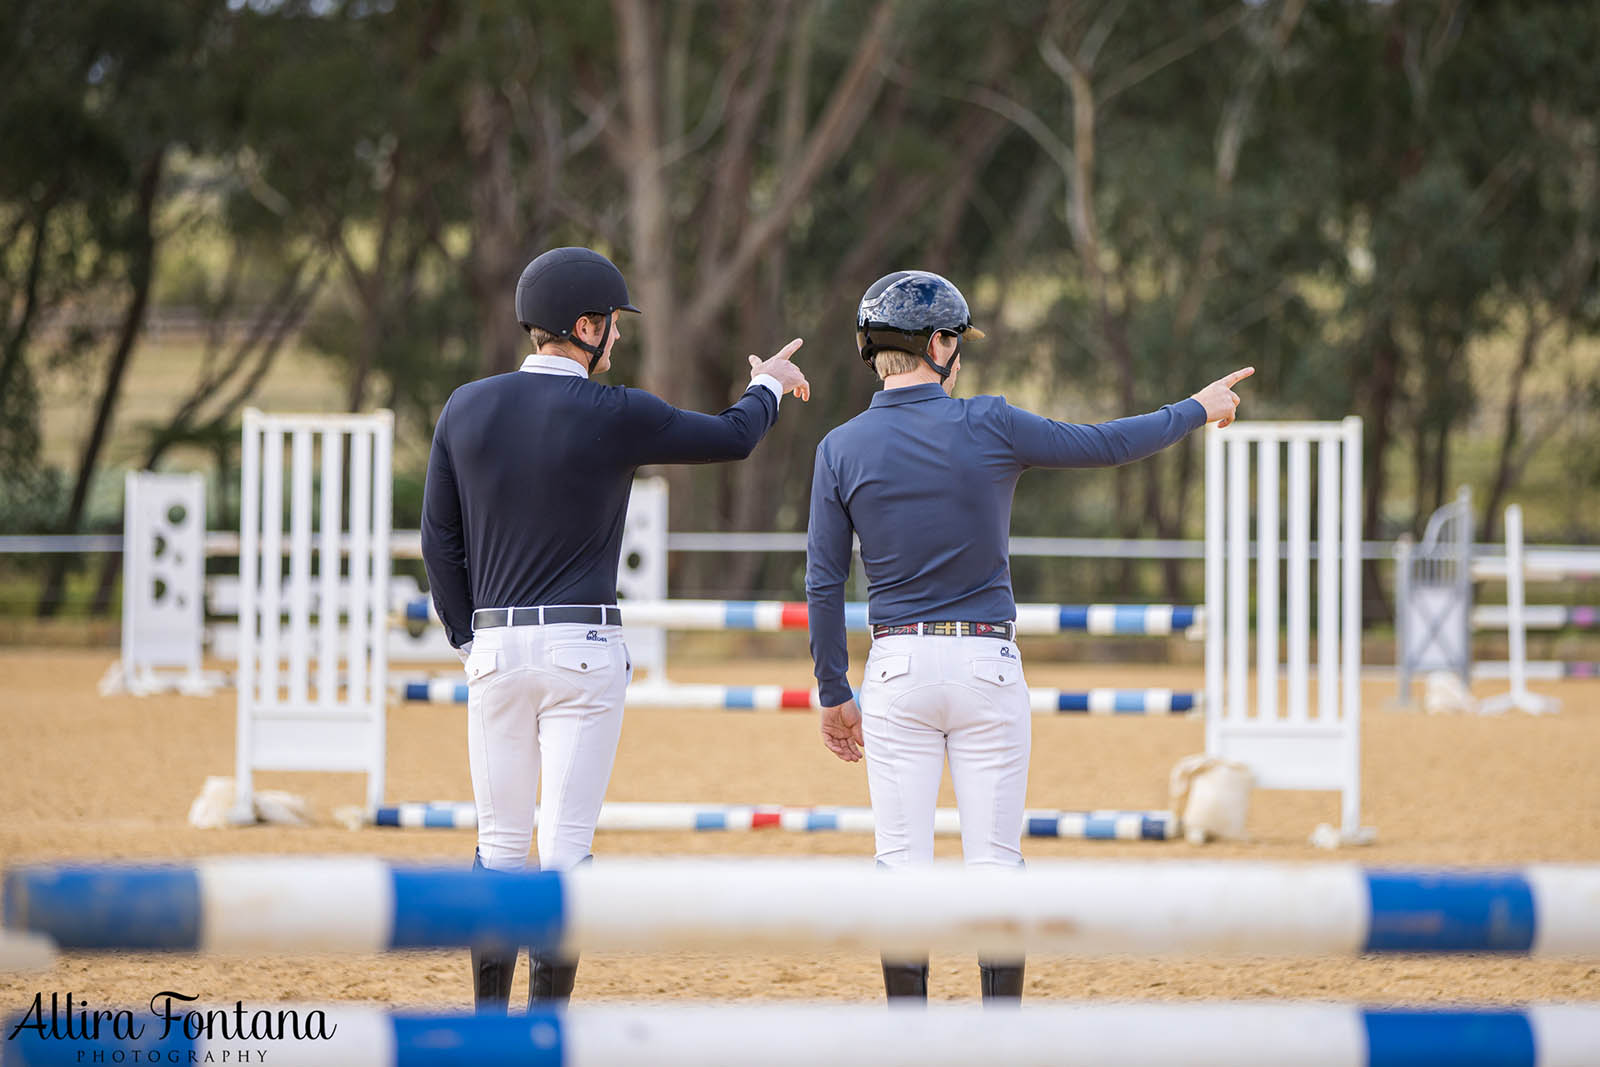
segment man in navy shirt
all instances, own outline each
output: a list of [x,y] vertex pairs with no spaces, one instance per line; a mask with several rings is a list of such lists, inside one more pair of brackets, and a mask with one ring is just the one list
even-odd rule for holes
[[[558,248],[536,258],[523,272],[516,293],[516,313],[536,348],[518,371],[472,382],[453,391],[437,421],[426,481],[421,534],[430,591],[447,635],[462,656],[468,679],[468,742],[479,832],[475,866],[497,871],[521,870],[528,862],[539,785],[538,848],[541,868],[563,871],[587,859],[620,733],[624,694],[632,672],[615,600],[622,532],[634,473],[642,465],[735,460],[747,457],[774,423],[785,392],[809,398],[809,385],[789,358],[802,342],[797,338],[765,362],[751,355],[751,385],[733,406],[716,416],[681,410],[642,390],[597,384],[590,376],[608,370],[622,311],[634,312],[623,277],[606,257],[585,248]],[[480,1009],[506,1009],[517,952],[473,951],[476,1000]],[[567,998],[574,983],[576,960],[531,956],[530,1001]]]
[[[1230,387],[1253,371],[1239,370],[1185,400],[1152,413],[1096,425],[1060,423],[1011,406],[1000,396],[953,399],[962,336],[981,338],[962,295],[948,280],[927,271],[897,271],[878,280],[866,291],[858,311],[858,351],[885,383],[866,412],[828,433],[817,449],[808,528],[807,586],[811,647],[819,690],[823,741],[842,760],[857,761],[865,747],[878,862],[889,869],[932,859],[934,809],[947,757],[960,815],[963,855],[968,864],[1018,866],[1031,734],[1030,704],[1015,637],[1008,543],[1013,492],[1020,474],[1029,467],[1080,468],[1122,465],[1166,448],[1209,421],[1231,422],[1239,400]],[[865,668],[859,709],[848,682],[844,592],[855,533],[868,580],[873,643]],[[927,996],[927,960],[884,960],[885,991],[891,998]],[[1019,961],[979,961],[984,999],[1021,997],[1024,965]]]

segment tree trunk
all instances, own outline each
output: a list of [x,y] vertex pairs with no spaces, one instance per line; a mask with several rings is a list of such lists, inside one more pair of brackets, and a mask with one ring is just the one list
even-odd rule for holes
[[823,110],[798,153],[797,161],[775,191],[770,208],[752,222],[714,275],[697,279],[699,288],[682,317],[689,337],[701,335],[743,286],[758,261],[782,237],[795,214],[820,179],[850,145],[878,95],[886,73],[895,5],[889,0],[883,0],[878,5],[853,54],[849,68],[840,77]]
[[[1173,488],[1173,506],[1169,512],[1170,520],[1158,526],[1158,536],[1164,539],[1180,539],[1183,534],[1183,526],[1194,477],[1194,460],[1196,434],[1191,434],[1176,445],[1178,470]],[[1164,596],[1174,604],[1185,596],[1182,581],[1183,560],[1166,559],[1162,566]],[[1205,433],[1203,426],[1199,434]]]
[[1490,543],[1498,538],[1497,516],[1501,513],[1504,499],[1509,490],[1517,464],[1516,457],[1522,435],[1521,400],[1526,378],[1536,358],[1542,337],[1548,323],[1540,320],[1535,309],[1529,307],[1517,362],[1507,386],[1503,426],[1494,475],[1485,504],[1478,540]]
[[467,267],[468,282],[475,306],[478,329],[477,376],[483,377],[515,369],[519,355],[526,351],[528,340],[516,320],[512,306],[513,280],[523,265],[522,228],[518,223],[517,187],[510,156],[512,117],[510,106],[502,94],[481,82],[468,90],[463,108],[463,126],[471,167],[469,196],[472,218],[472,240]]
[[[212,437],[250,397],[273,364],[289,336],[300,326],[322,284],[326,268],[318,269],[304,286],[300,286],[301,264],[296,267],[258,317],[224,369],[203,382],[178,406],[167,425],[155,435],[139,469],[154,471],[170,447],[195,436],[195,417],[247,365],[252,352],[259,348],[255,366],[232,395],[217,407],[201,431],[201,437]],[[124,561],[121,554],[107,553],[102,564],[90,613],[100,617],[109,612],[114,587]],[[220,345],[223,339],[219,328],[210,332],[210,345]],[[208,515],[208,523],[216,528],[222,517]]]
[[13,326],[9,319],[10,306],[5,309],[7,329],[3,358],[0,362],[0,396],[7,395],[11,389],[13,377],[20,373],[34,318],[38,309],[38,289],[42,274],[47,238],[47,232],[52,206],[47,202],[38,208],[31,229],[31,242],[18,319]]
[[[1380,534],[1381,506],[1386,486],[1384,459],[1393,435],[1392,421],[1398,386],[1399,355],[1389,331],[1389,325],[1386,321],[1378,328],[1373,347],[1373,365],[1368,379],[1363,458],[1363,516],[1360,526],[1364,540],[1376,540]],[[1363,603],[1387,614],[1386,599],[1383,594],[1375,560],[1363,565]],[[1363,618],[1371,614],[1363,608]]]
[[659,61],[652,7],[643,0],[613,0],[620,41],[620,80],[629,129],[622,141],[612,140],[625,170],[629,197],[629,225],[632,260],[627,269],[636,303],[644,311],[637,328],[642,337],[640,386],[672,402],[685,402],[672,361],[676,314],[669,232],[669,201],[661,161],[661,118],[658,112]]
[[[124,376],[144,323],[154,271],[156,244],[152,219],[163,169],[165,145],[147,160],[140,174],[136,212],[137,234],[130,251],[129,276],[132,292],[107,370],[91,431],[82,452],[70,501],[59,530],[63,534],[76,533],[80,528],[91,483],[96,472],[101,451],[113,420]],[[48,566],[37,609],[38,618],[54,617],[63,603],[66,572],[75,557],[56,554]]]
[[1429,440],[1422,411],[1413,411],[1413,420],[1410,428],[1411,444],[1410,448],[1413,483],[1412,522],[1413,532],[1419,530],[1427,511],[1426,504],[1426,487],[1430,466],[1428,462]]
[[360,303],[364,318],[347,389],[346,410],[356,414],[365,406],[368,380],[374,368],[380,365],[380,356],[388,326],[392,284],[403,281],[391,254],[401,226],[403,209],[400,203],[403,159],[401,147],[390,151],[388,172],[378,215],[376,241],[371,271],[363,270],[343,233],[343,223],[338,224],[336,244]]
[[[780,422],[764,439],[750,461],[728,465],[726,494],[728,529],[739,531],[772,528],[775,510],[774,503],[787,475],[788,465],[778,461],[778,437],[792,438],[792,431],[784,433]],[[759,352],[767,351],[778,318],[775,314],[777,302],[770,284],[761,284],[756,280],[762,292],[753,296],[742,308],[739,335],[744,347]],[[754,590],[764,557],[758,553],[742,553],[723,560],[720,570],[729,590]],[[789,397],[788,421],[793,421],[799,401]],[[769,261],[762,273],[770,277],[780,264]]]
[[1449,442],[1453,419],[1443,417],[1435,430],[1435,436],[1432,444],[1431,469],[1432,497],[1429,510],[1430,514],[1443,505],[1445,497],[1445,488],[1449,478]]
[[37,468],[39,443],[36,388],[25,359],[35,319],[40,311],[39,291],[48,241],[48,225],[58,193],[53,189],[35,208],[31,222],[31,239],[20,295],[8,293],[0,317],[5,323],[3,350],[0,354],[0,462],[9,466],[8,475],[25,475]]

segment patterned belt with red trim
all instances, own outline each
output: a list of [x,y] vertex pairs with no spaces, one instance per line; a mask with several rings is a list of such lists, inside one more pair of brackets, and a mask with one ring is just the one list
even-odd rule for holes
[[984,637],[1006,640],[1015,640],[1015,623],[993,623],[958,621],[933,621],[896,625],[876,625],[872,627],[873,638],[908,635],[943,636],[965,637],[969,636]]

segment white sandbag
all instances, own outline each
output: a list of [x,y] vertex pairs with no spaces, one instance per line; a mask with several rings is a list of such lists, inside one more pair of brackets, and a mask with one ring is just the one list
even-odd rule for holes
[[1202,754],[1184,758],[1174,767],[1169,780],[1171,807],[1178,817],[1187,842],[1198,845],[1210,840],[1247,840],[1245,829],[1255,776],[1244,764]]
[[[239,825],[231,816],[234,807],[235,785],[232,776],[208,776],[199,795],[192,804],[188,816],[189,825],[198,829],[217,829]],[[308,825],[311,821],[308,804],[303,797],[281,791],[255,791],[253,798],[254,822],[278,825]]]
[[1425,678],[1423,701],[1423,707],[1428,714],[1443,714],[1476,713],[1480,710],[1478,703],[1457,674],[1446,670],[1439,670],[1428,673]]

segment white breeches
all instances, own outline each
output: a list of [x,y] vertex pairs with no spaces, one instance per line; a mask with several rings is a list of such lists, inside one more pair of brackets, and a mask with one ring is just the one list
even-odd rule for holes
[[538,803],[538,860],[541,869],[565,871],[590,854],[594,830],[614,763],[631,667],[621,627],[572,624],[477,629],[467,661],[469,757],[478,821],[478,855],[486,868],[510,872],[527,866],[541,781],[542,801]]
[[963,855],[969,865],[1017,866],[1022,862],[1020,845],[1031,742],[1031,708],[1016,642],[984,637],[899,635],[875,639],[866,665],[860,703],[878,862],[891,867],[930,861],[933,856],[933,821],[944,764],[948,758],[960,819]]

